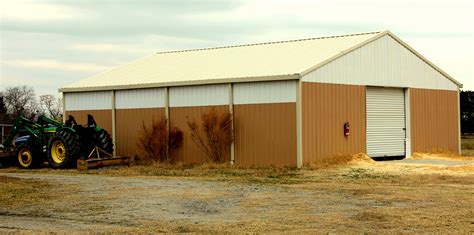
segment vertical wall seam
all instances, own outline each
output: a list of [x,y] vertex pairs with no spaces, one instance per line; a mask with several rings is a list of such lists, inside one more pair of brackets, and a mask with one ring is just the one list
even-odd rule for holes
[[64,92],[62,92],[62,114],[63,112],[62,120],[64,124],[66,121],[66,93]]
[[[169,87],[165,87],[164,97],[165,103],[165,112],[166,124],[167,136],[168,134],[167,139],[169,139],[170,127],[170,122],[171,122],[169,110]],[[168,143],[165,145],[166,149],[166,159],[168,160],[170,159],[169,146],[169,140]]]
[[115,102],[115,90],[112,90],[111,93],[112,98],[111,101],[111,105],[112,129],[112,139],[114,147],[113,155],[115,158],[117,150],[116,133],[116,123]]
[[235,126],[234,122],[233,99],[233,84],[231,83],[228,84],[229,94],[229,110],[231,117],[231,129],[232,141],[230,147],[230,152],[231,158],[230,163],[233,164],[234,164],[235,160],[235,133],[234,126]]
[[297,87],[296,93],[297,97],[296,102],[296,129],[297,151],[296,149],[297,155],[297,168],[301,168],[302,166],[303,160],[302,149],[303,149],[302,142],[302,101],[301,97],[302,89],[302,82],[300,78],[297,82],[297,84],[296,89]]

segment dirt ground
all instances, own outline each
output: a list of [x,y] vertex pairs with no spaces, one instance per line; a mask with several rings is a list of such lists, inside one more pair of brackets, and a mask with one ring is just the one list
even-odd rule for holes
[[361,232],[376,233],[380,232],[415,233],[424,232],[447,233],[474,233],[474,157],[451,157],[420,155],[409,160],[376,162],[366,160],[354,161],[342,166],[306,168],[302,170],[284,169],[240,169],[216,167],[176,169],[157,169],[153,166],[134,166],[127,168],[104,169],[81,174],[72,170],[54,171],[49,169],[21,170],[14,168],[0,169],[0,232],[38,233],[61,232],[69,233],[98,232],[296,232],[334,232],[338,233]]

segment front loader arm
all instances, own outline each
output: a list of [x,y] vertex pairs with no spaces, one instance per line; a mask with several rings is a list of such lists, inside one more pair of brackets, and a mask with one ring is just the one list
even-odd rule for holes
[[15,120],[15,121],[11,130],[9,134],[2,144],[3,151],[10,150],[11,147],[12,149],[12,143],[15,137],[19,132],[21,130],[25,130],[30,134],[36,137],[38,136],[34,133],[34,130],[40,128],[41,126],[26,118],[22,116],[18,116]]
[[42,115],[38,117],[38,119],[37,123],[41,125],[50,124],[54,126],[59,127],[65,124],[61,123],[63,122],[59,122],[44,115]]

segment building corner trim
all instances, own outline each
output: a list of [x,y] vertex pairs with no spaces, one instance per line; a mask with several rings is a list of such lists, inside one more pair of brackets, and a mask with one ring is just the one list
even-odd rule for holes
[[458,88],[457,93],[457,101],[458,117],[457,116],[458,124],[458,154],[460,155],[462,154],[461,143],[461,134],[462,136],[461,129],[461,119],[460,102],[460,91]]
[[406,88],[405,91],[405,134],[406,138],[405,149],[405,156],[406,158],[410,158],[412,154],[412,150],[411,125],[411,98],[410,96],[411,92],[410,88]]

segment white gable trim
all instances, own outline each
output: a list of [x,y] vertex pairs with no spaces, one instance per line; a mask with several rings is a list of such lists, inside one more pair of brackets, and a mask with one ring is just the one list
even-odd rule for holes
[[350,52],[306,74],[301,80],[305,82],[315,82],[341,84],[394,87],[399,87],[403,88],[407,87],[431,89],[450,90],[458,90],[459,86],[420,57],[415,54],[404,45],[400,43],[387,32],[385,35]]
[[[340,53],[329,58],[320,63],[316,64],[315,66],[311,67],[300,73],[300,77],[307,77],[307,75],[324,66],[335,61],[340,58],[373,42],[383,37],[389,36],[390,37],[404,47],[429,66],[451,82],[455,84],[457,88],[456,89],[462,88],[462,84],[449,75],[419,53],[399,38],[389,31],[385,31],[380,33],[375,36],[368,39],[344,51],[341,51]],[[360,84],[362,85],[366,85],[368,84]],[[355,84],[353,83],[347,83],[350,84]],[[357,85],[360,85],[358,82]]]

